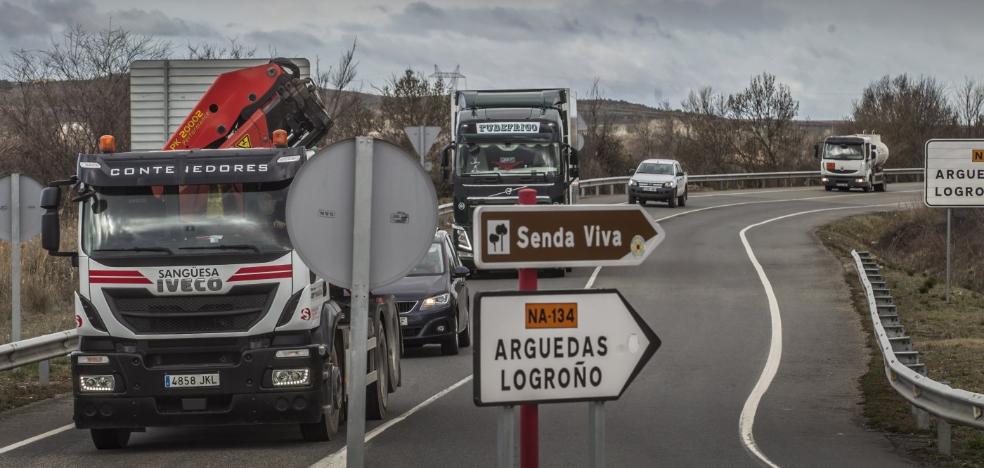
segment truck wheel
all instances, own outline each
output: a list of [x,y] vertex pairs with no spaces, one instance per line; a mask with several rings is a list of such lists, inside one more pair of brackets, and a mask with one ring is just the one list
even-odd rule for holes
[[[401,333],[394,332],[387,335],[391,341],[388,347],[388,364],[389,372],[388,389],[389,393],[394,393],[401,384],[402,378],[401,357],[402,353],[401,350],[402,340]],[[397,315],[394,310],[393,318],[396,323],[396,330],[400,330]]]
[[669,198],[667,202],[669,208],[673,208],[677,207],[677,201],[678,197],[675,196],[675,194]]
[[131,433],[130,429],[94,429],[90,429],[91,438],[95,447],[100,450],[109,450],[125,448],[127,446]]
[[341,416],[344,405],[343,395],[345,391],[342,381],[342,370],[339,363],[337,347],[334,343],[330,349],[329,357],[324,366],[323,377],[323,386],[326,397],[324,403],[321,419],[315,423],[300,423],[300,429],[304,440],[313,442],[333,440],[340,426]]
[[375,359],[377,380],[366,387],[366,418],[373,420],[381,420],[386,417],[388,402],[388,389],[387,384],[389,373],[388,344],[385,330],[380,323],[377,322],[377,345],[375,351]]
[[[442,355],[458,355],[460,346],[458,339],[458,334],[453,332],[450,337],[445,338],[441,345],[441,349]],[[457,330],[457,319],[454,319],[454,326],[452,330]]]

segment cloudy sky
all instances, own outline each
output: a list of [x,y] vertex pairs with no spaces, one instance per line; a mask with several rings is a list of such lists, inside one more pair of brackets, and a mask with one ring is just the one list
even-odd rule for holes
[[966,77],[984,78],[984,49],[979,45],[984,2],[976,0],[548,0],[431,0],[412,2],[385,0],[205,0],[0,0],[0,55],[14,48],[41,48],[58,38],[67,25],[78,24],[94,30],[112,25],[172,42],[176,59],[186,55],[186,43],[224,43],[231,37],[256,47],[258,55],[302,56],[330,63],[357,38],[358,81],[366,92],[384,83],[388,77],[408,67],[430,74],[436,64],[444,70],[460,66],[470,88],[572,87],[584,93],[598,77],[607,97],[653,105],[666,100],[675,108],[690,89],[707,86],[729,93],[742,89],[752,75],[768,71],[789,85],[801,105],[800,117],[818,120],[841,118],[850,112],[851,103],[867,83],[884,75],[904,73],[934,75],[952,89]]

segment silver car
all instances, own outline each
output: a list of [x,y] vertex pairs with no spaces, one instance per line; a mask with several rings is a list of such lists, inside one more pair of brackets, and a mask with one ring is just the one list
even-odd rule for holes
[[669,207],[685,206],[688,195],[687,184],[687,175],[678,161],[666,159],[647,159],[642,162],[632,174],[627,187],[628,203],[633,204],[638,203],[642,205],[647,201],[666,201]]

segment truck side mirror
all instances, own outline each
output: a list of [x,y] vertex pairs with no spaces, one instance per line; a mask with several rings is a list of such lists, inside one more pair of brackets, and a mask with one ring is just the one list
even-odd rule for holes
[[819,160],[820,158],[820,147],[818,144],[814,144],[813,147],[814,158]]
[[60,206],[61,196],[61,192],[60,187],[47,187],[42,190],[41,195],[40,207],[46,211],[42,215],[42,247],[50,253],[54,254],[58,252],[60,247],[60,223],[58,211]]
[[449,176],[450,153],[453,149],[455,144],[451,142],[442,150],[441,171],[441,176],[442,180],[447,181]]
[[565,145],[568,150],[569,158],[569,173],[571,178],[579,178],[579,164],[578,160],[579,154],[577,150],[569,145]]
[[877,159],[877,150],[874,148],[872,148],[870,154],[870,159],[875,160]]

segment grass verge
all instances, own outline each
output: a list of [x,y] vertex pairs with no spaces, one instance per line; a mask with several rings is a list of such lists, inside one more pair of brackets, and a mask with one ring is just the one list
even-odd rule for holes
[[[898,263],[906,263],[900,253],[869,239],[883,239],[899,231],[899,214],[873,214],[847,218],[818,229],[818,237],[842,262],[846,281],[851,287],[854,305],[861,317],[869,343],[868,372],[859,380],[863,395],[865,420],[869,427],[887,433],[896,446],[915,457],[920,462],[936,466],[959,467],[984,467],[984,431],[954,426],[952,437],[953,457],[945,457],[936,452],[935,431],[921,431],[916,427],[910,404],[895,392],[888,383],[882,358],[875,342],[866,300],[861,289],[850,255],[852,249],[871,251],[875,255],[895,299],[902,321],[927,367],[929,377],[969,391],[984,392],[984,294],[969,289],[953,287],[951,303],[945,301],[943,283],[929,270],[916,271]],[[903,219],[916,219],[903,214]]]

